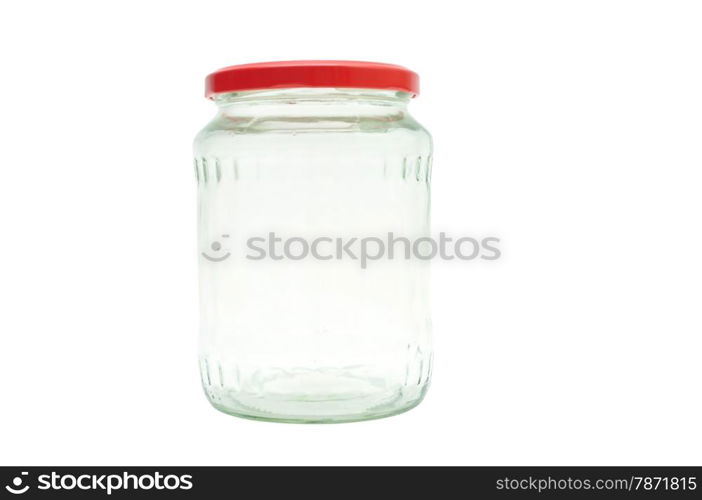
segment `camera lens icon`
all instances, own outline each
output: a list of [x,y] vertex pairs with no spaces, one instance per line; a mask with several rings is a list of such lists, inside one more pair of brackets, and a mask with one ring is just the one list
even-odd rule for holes
[[6,485],[5,487],[7,491],[13,494],[22,494],[29,490],[29,485],[22,486],[23,480],[23,476],[27,476],[29,472],[21,472],[21,475],[13,478],[12,482],[12,486]]
[[[222,243],[218,241],[213,241],[209,247],[214,255],[211,255],[207,252],[204,251],[200,253],[204,258],[212,262],[220,262],[225,260],[232,254],[223,247]],[[224,238],[229,238],[229,234],[222,234],[221,237]]]

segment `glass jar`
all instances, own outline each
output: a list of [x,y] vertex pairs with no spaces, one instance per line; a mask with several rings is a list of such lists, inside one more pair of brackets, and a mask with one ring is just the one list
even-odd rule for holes
[[[217,116],[199,133],[194,143],[198,196],[200,297],[200,366],[204,391],[214,407],[229,414],[256,419],[295,422],[338,422],[377,418],[400,413],[418,405],[427,390],[431,371],[429,287],[428,261],[408,255],[412,242],[429,235],[430,183],[432,145],[430,135],[407,111],[408,102],[418,92],[418,76],[405,68],[386,64],[331,61],[305,61],[231,66],[208,76],[206,93],[218,106]],[[386,250],[378,257],[382,240]]]

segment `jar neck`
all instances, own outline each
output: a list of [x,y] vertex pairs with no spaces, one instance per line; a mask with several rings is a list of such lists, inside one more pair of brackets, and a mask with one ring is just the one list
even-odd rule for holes
[[225,93],[217,95],[213,99],[222,114],[266,114],[270,113],[281,114],[326,114],[332,112],[336,114],[389,114],[404,111],[411,98],[410,94],[401,91],[366,89],[308,88],[288,88]]

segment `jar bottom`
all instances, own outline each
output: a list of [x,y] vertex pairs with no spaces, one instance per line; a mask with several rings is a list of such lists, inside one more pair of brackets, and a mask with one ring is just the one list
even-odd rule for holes
[[381,380],[363,377],[343,370],[299,370],[283,370],[258,379],[261,390],[249,391],[205,384],[205,392],[212,405],[222,412],[239,417],[265,421],[295,423],[340,423],[383,418],[408,411],[420,403],[427,389],[427,384],[407,386],[401,385],[389,386]]

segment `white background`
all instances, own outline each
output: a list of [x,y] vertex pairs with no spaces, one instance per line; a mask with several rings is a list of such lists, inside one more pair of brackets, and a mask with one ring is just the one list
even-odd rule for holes
[[[142,2],[5,1],[0,8],[0,163],[0,463],[37,465],[434,464],[530,465],[600,464],[700,464],[702,446],[702,339],[702,3],[689,1],[359,1],[242,1]],[[197,318],[195,184],[191,158],[192,137],[214,114],[214,105],[202,98],[205,74],[226,65],[260,61],[316,58],[382,61],[406,65],[422,76],[422,94],[410,108],[434,136],[433,221],[435,230],[501,236],[504,257],[499,261],[434,265],[433,311],[436,353],[433,384],[424,403],[409,413],[383,420],[330,426],[270,424],[237,419],[212,410],[201,391],[196,358]]]

